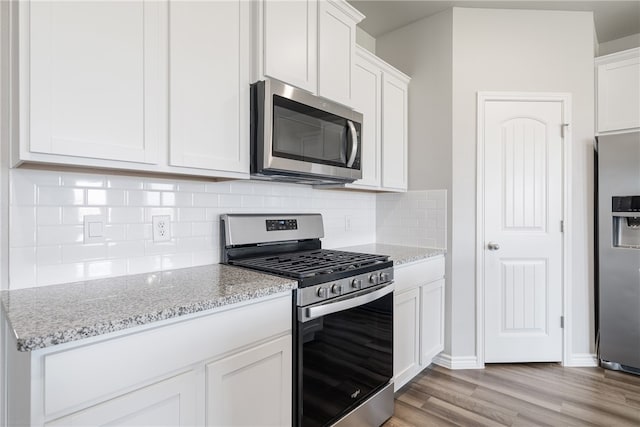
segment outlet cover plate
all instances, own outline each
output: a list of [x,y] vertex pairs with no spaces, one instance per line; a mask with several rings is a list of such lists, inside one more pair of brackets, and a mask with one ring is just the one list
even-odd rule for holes
[[171,217],[168,215],[157,215],[152,217],[152,233],[154,242],[165,242],[171,240],[171,224],[170,226]]

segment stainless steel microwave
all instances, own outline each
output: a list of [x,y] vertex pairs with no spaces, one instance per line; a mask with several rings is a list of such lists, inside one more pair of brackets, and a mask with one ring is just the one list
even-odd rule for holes
[[362,177],[361,162],[361,143],[362,115],[346,107],[320,98],[304,91],[275,80],[268,79],[251,85],[251,173],[253,178],[315,184],[349,183]]

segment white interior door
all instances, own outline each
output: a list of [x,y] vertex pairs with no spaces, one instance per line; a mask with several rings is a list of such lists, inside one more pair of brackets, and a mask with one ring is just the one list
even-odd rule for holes
[[534,101],[524,100],[487,100],[484,104],[484,264],[485,362],[562,361],[562,331],[561,327],[563,274],[562,269],[563,244],[561,223],[563,212],[563,150],[562,145],[563,101]]

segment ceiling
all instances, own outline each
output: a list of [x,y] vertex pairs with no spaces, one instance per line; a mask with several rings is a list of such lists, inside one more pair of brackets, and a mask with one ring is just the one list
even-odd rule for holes
[[598,42],[603,43],[630,35],[640,33],[640,0],[632,1],[482,1],[478,0],[472,1],[382,0],[347,0],[367,17],[359,24],[361,28],[375,38],[381,35],[452,7],[519,9],[560,10],[575,11],[593,11]]

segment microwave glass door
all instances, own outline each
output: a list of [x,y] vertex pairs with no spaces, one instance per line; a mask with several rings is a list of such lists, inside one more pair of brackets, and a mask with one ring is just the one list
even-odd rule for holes
[[338,116],[297,102],[274,94],[273,99],[273,144],[272,153],[273,157],[279,157],[326,165],[359,169],[359,163],[356,157],[356,162],[349,164],[350,153],[353,148],[354,139],[353,130],[358,134],[360,133],[360,125]]

